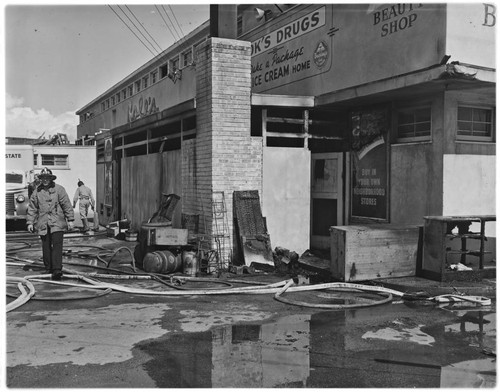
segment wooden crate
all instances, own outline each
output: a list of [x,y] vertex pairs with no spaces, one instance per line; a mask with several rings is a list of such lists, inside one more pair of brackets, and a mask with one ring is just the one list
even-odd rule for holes
[[418,226],[396,226],[380,224],[381,225],[351,226],[334,226],[330,227],[331,241],[331,272],[333,277],[342,281],[361,281],[382,278],[415,276],[416,269],[419,231]]
[[180,229],[171,227],[171,224],[159,223],[146,223],[141,226],[141,238],[145,238],[145,244],[149,246],[159,245],[174,246],[188,245],[188,229]]
[[[496,217],[491,215],[480,215],[476,216],[424,216],[423,254],[421,271],[417,271],[418,276],[439,281],[480,281],[484,278],[496,278],[496,271],[494,265],[485,265],[485,254],[491,254],[491,251],[485,251],[485,222],[491,222],[496,221]],[[453,271],[448,268],[457,262],[472,269],[468,271]],[[473,222],[480,225],[480,232],[471,232],[470,227]],[[492,255],[487,258],[490,262],[496,256]]]

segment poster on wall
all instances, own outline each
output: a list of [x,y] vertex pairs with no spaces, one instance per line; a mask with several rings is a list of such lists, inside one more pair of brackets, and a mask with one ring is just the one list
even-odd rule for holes
[[112,160],[112,138],[106,138],[105,141],[105,145],[104,154],[105,162],[111,162]]
[[107,206],[111,207],[112,205],[112,191],[113,187],[112,180],[112,166],[113,166],[112,162],[106,162],[105,165],[105,174],[104,195],[104,204]]
[[351,213],[351,218],[365,218],[377,220],[388,221],[388,163],[387,156],[388,114],[386,109],[371,109],[352,113],[351,120],[352,124],[351,147],[353,157],[351,171],[352,178]]
[[113,152],[112,143],[112,138],[110,137],[105,139],[104,157],[105,163],[105,172],[104,195],[104,204],[108,207],[112,207],[112,195],[113,195],[112,191],[113,187],[112,176],[112,150]]

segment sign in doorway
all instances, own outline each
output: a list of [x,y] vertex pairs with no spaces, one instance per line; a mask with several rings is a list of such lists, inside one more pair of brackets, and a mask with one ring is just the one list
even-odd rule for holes
[[352,161],[351,173],[352,179],[351,212],[351,217],[354,221],[356,218],[383,221],[388,221],[388,162],[387,129],[387,111],[383,109],[372,109],[352,113],[352,133],[351,137]]

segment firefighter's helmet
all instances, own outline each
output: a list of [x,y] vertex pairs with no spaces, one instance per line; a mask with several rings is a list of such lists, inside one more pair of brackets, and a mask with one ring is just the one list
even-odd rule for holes
[[40,173],[38,176],[40,180],[48,179],[51,180],[55,180],[57,177],[54,175],[53,175],[51,170],[47,168],[44,168]]

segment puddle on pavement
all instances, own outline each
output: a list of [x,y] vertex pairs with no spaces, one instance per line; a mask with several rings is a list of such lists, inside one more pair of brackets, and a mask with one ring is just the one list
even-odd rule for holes
[[[455,386],[453,374],[460,372],[460,386],[493,386],[496,380],[495,358],[489,357],[470,344],[471,339],[479,341],[489,335],[495,341],[495,313],[482,314],[482,320],[487,321],[488,328],[469,330],[466,335],[456,335],[460,330],[460,323],[445,326],[427,315],[431,328],[413,321],[411,317],[403,317],[392,322],[392,327],[397,333],[389,334],[387,324],[370,326],[370,320],[377,310],[367,313],[362,309],[351,312],[323,312],[311,315],[300,314],[283,317],[273,322],[252,322],[235,325],[224,325],[208,329],[207,324],[217,325],[208,313],[195,315],[185,311],[186,318],[181,322],[183,332],[178,332],[146,345],[139,344],[137,348],[144,351],[153,359],[143,366],[159,388],[250,388],[303,387],[311,388],[328,387],[409,387],[426,388]],[[228,313],[220,316],[223,323],[232,322],[229,308]],[[476,310],[468,316],[479,320]],[[391,360],[377,360],[377,358],[394,358]]]
[[188,310],[179,312],[183,317],[179,320],[182,330],[188,332],[197,332],[206,331],[214,326],[226,324],[231,324],[239,322],[252,322],[267,319],[271,317],[272,313],[260,311],[258,307],[251,305],[242,306],[240,303],[227,303],[224,310],[220,310],[215,313],[210,310],[205,311],[195,310]]
[[374,332],[370,331],[366,333],[361,337],[364,339],[376,339],[398,341],[403,341],[412,342],[423,345],[427,345],[431,346],[435,341],[433,337],[421,331],[422,324],[415,328],[410,328],[400,327],[397,322],[394,322],[395,325],[394,328],[386,328],[380,329]]
[[102,364],[125,361],[132,358],[131,345],[147,339],[157,338],[168,332],[161,328],[161,318],[169,308],[164,305],[154,305],[130,304],[112,305],[106,307],[93,309],[66,309],[59,311],[43,311],[33,312],[29,322],[18,323],[14,320],[7,319],[7,363],[9,367],[20,365],[40,366],[68,362],[75,365]]
[[496,385],[496,358],[488,358],[484,359],[473,360],[456,363],[441,368],[440,388],[494,388]]

